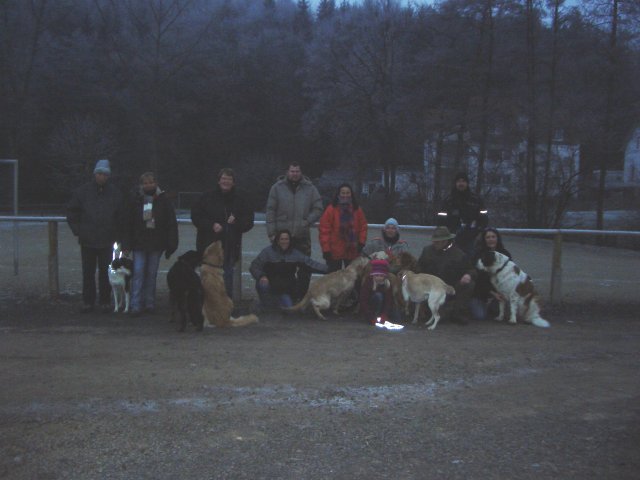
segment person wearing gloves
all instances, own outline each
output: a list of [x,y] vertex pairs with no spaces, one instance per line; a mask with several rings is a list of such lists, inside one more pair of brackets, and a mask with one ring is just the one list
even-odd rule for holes
[[132,203],[130,227],[131,229],[130,244],[123,244],[124,249],[132,251],[134,264],[131,288],[131,315],[139,315],[143,312],[153,313],[155,309],[156,282],[159,263],[163,251],[167,259],[175,252],[178,246],[178,227],[174,208],[164,192],[158,187],[155,174],[151,172],[146,172],[141,175],[139,187],[135,190]]
[[331,272],[339,270],[349,265],[352,260],[359,256],[366,243],[368,225],[363,210],[359,206],[350,184],[341,184],[332,202],[328,205],[319,221],[319,240],[325,260]]
[[[390,263],[399,255],[403,252],[409,252],[409,244],[404,240],[400,239],[399,224],[395,218],[390,218],[385,221],[384,226],[379,237],[375,237],[367,242],[362,252],[369,256],[377,252],[383,251],[387,256],[387,258]],[[397,273],[391,266],[390,268],[392,273]],[[395,267],[398,269],[401,267]]]
[[[281,307],[292,307],[294,299],[304,297],[302,281],[313,272],[327,273],[327,265],[315,261],[308,256],[293,247],[291,233],[287,230],[279,230],[274,236],[273,243],[263,249],[260,253],[252,262],[249,269],[251,274],[256,281],[256,289],[260,299],[261,306],[269,307],[276,303]],[[301,280],[301,274],[303,270],[305,274]]]

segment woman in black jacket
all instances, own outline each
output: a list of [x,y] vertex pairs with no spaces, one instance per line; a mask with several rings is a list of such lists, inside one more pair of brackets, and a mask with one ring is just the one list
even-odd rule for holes
[[[479,269],[473,295],[471,302],[471,313],[473,318],[477,320],[485,320],[490,312],[492,312],[500,295],[494,288],[490,280],[490,276],[488,272]],[[510,252],[504,247],[501,236],[497,229],[490,227],[483,230],[478,236],[475,242],[474,254],[472,259],[474,268],[479,258],[487,251],[496,251],[512,258]]]
[[134,266],[131,291],[131,314],[138,315],[144,311],[152,314],[155,309],[155,297],[157,273],[161,255],[164,251],[167,259],[176,251],[178,244],[178,228],[175,212],[172,204],[165,194],[158,186],[154,173],[146,172],[140,176],[140,185],[134,194],[133,205],[131,211],[131,245],[124,245],[126,250],[132,250]]

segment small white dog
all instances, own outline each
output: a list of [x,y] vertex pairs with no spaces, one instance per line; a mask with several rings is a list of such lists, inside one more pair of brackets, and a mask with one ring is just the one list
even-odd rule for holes
[[406,314],[408,311],[410,302],[415,303],[415,309],[412,324],[416,324],[420,308],[420,303],[427,301],[432,314],[431,318],[426,322],[426,326],[431,330],[435,329],[440,319],[439,308],[445,303],[447,295],[455,295],[455,289],[436,276],[428,274],[416,273],[409,271],[402,271],[398,274],[402,282],[402,292],[406,305]]
[[539,327],[546,328],[550,326],[549,322],[541,317],[539,311],[538,299],[531,278],[524,272],[507,256],[498,252],[486,251],[477,262],[476,268],[489,272],[491,278],[491,282],[496,289],[506,300],[499,302],[499,314],[496,320],[503,321],[506,301],[510,304],[510,312],[509,323],[515,324],[518,315],[526,322]]
[[114,300],[114,313],[118,313],[124,302],[123,312],[126,313],[129,311],[130,297],[130,285],[133,269],[133,262],[130,258],[123,256],[119,245],[114,244],[113,259],[108,270],[109,281],[112,289]]

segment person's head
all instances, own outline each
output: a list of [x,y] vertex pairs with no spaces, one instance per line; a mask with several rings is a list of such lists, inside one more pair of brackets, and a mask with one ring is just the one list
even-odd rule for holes
[[389,264],[387,260],[381,259],[375,259],[371,261],[371,267],[370,276],[374,284],[382,284],[387,278],[389,271]]
[[460,192],[464,192],[469,190],[469,179],[468,175],[464,172],[458,172],[454,178],[454,186],[456,190]]
[[274,237],[273,243],[283,251],[288,250],[291,245],[291,234],[289,230],[285,229],[278,231]]
[[95,180],[98,185],[105,185],[107,182],[111,174],[111,170],[109,160],[105,159],[100,159],[102,160],[98,160],[93,171]]
[[399,235],[399,224],[395,218],[390,218],[385,221],[383,229],[384,235],[389,238],[394,238]]
[[218,184],[222,192],[227,192],[231,191],[235,184],[235,172],[230,168],[222,168],[219,172],[217,177],[218,179]]
[[431,239],[433,247],[438,251],[446,249],[452,242],[456,235],[450,233],[447,227],[441,226],[435,229]]
[[336,206],[339,204],[346,204],[351,203],[354,209],[358,209],[358,204],[350,184],[345,183],[339,186],[333,201],[333,205]]
[[500,250],[504,249],[500,233],[494,228],[490,227],[483,230],[481,234],[481,240],[482,238],[481,246],[488,249],[493,251]]
[[157,183],[155,175],[153,172],[144,172],[140,177],[140,185],[142,189],[145,194],[154,194],[157,188]]
[[290,162],[288,168],[286,178],[291,182],[295,183],[299,182],[302,178],[302,172],[301,168],[299,164],[295,162]]

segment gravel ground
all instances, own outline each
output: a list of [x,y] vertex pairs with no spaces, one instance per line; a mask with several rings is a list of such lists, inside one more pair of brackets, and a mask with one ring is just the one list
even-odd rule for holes
[[[76,248],[61,227],[61,299],[48,301],[46,278],[46,234],[42,240],[39,227],[23,227],[22,236],[32,228],[34,238],[21,243],[21,273],[13,277],[10,249],[2,236],[0,324],[0,479],[143,479],[207,478],[216,479],[323,479],[327,478],[406,479],[532,479],[637,478],[640,465],[640,361],[637,280],[640,253],[567,244],[564,254],[565,294],[563,304],[542,310],[553,326],[548,329],[486,321],[465,325],[441,323],[435,331],[409,326],[402,332],[380,332],[349,315],[321,322],[310,315],[284,316],[276,312],[261,315],[260,323],[246,328],[176,333],[163,304],[156,315],[133,319],[125,315],[79,314],[79,255]],[[550,262],[550,241],[509,238],[506,245],[545,293]],[[257,252],[264,241],[257,233],[245,242],[245,252]],[[245,280],[243,309],[252,300],[251,284]],[[426,241],[417,235],[411,241],[416,252]],[[159,296],[167,294],[161,272]],[[187,230],[182,245],[190,245]]]

